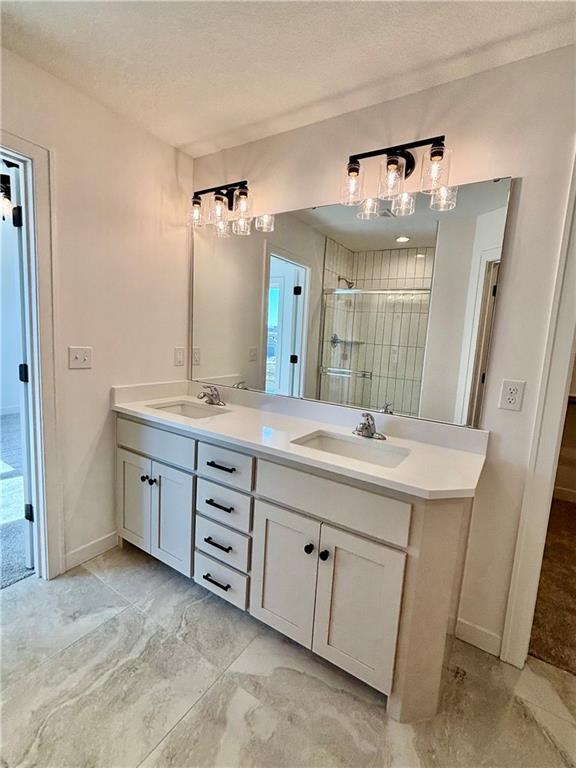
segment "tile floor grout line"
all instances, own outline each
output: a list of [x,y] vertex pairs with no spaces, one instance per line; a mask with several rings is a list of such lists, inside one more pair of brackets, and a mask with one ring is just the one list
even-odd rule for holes
[[137,765],[136,768],[139,768],[168,737],[172,732],[182,721],[204,698],[216,684],[220,681],[230,668],[255,641],[259,637],[257,636],[251,639],[244,648],[240,652],[217,676],[212,683],[186,711],[158,742],[144,757]]
[[121,598],[130,606],[137,607],[131,600],[115,588],[110,585],[103,579],[97,574],[92,571],[88,568],[86,568],[85,564],[80,564],[79,566],[75,566],[75,568],[81,568],[91,575],[98,579],[101,584]]

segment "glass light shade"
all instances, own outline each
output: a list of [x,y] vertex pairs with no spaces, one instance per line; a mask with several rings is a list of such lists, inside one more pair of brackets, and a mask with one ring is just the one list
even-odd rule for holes
[[239,218],[232,221],[232,230],[235,235],[245,236],[249,236],[251,233],[252,218]]
[[423,160],[421,179],[421,191],[426,194],[430,194],[442,187],[447,187],[449,182],[450,165],[451,151],[445,147],[431,147],[426,153]]
[[430,209],[443,212],[456,208],[458,187],[456,186],[450,187],[442,186],[431,195]]
[[405,175],[405,158],[392,155],[385,155],[382,160],[380,166],[380,175],[378,187],[378,198],[385,200],[393,200],[403,192]]
[[255,226],[257,230],[264,232],[273,232],[275,223],[274,215],[264,214],[265,215],[258,216],[255,220]]
[[243,188],[239,188],[234,191],[233,204],[233,219],[252,219],[252,199],[247,189]]
[[229,223],[225,218],[215,223],[216,236],[221,238],[230,237],[230,227]]
[[358,212],[356,215],[358,219],[367,220],[378,217],[380,214],[380,203],[378,198],[366,198],[361,204]]
[[202,202],[200,198],[193,198],[191,208],[188,215],[188,224],[194,228],[199,228],[205,225],[204,217],[204,213],[202,205]]
[[406,216],[414,214],[415,210],[415,196],[410,193],[404,192],[392,200],[391,211],[395,216]]
[[209,217],[209,223],[216,225],[220,222],[228,220],[228,207],[227,198],[222,193],[215,193],[211,199]]
[[359,163],[349,163],[347,166],[341,188],[340,202],[344,205],[358,205],[363,201],[364,170]]

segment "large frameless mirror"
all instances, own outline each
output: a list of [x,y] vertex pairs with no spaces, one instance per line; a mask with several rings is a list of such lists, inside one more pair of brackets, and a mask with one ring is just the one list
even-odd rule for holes
[[365,220],[358,218],[359,207],[334,205],[277,214],[274,232],[253,231],[250,236],[217,237],[213,228],[194,231],[193,378],[221,386],[239,386],[279,395],[307,398],[421,418],[476,426],[479,422],[510,186],[509,178],[460,186],[456,209],[445,212],[431,211],[427,196],[417,196],[415,214],[397,217],[383,204],[378,216]]

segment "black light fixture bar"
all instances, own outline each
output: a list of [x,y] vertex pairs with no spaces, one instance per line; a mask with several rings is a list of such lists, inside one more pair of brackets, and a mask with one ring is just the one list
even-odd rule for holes
[[229,210],[232,210],[234,193],[238,189],[248,189],[248,184],[247,180],[242,180],[237,182],[220,185],[193,192],[193,198],[199,198],[204,195],[215,193],[219,193],[223,195],[227,198]]
[[410,150],[416,149],[426,146],[434,146],[443,147],[445,142],[445,134],[408,143],[351,155],[349,157],[349,164],[358,164],[362,160],[385,155],[397,155],[406,159],[406,168],[405,175],[409,178],[415,167],[415,159]]

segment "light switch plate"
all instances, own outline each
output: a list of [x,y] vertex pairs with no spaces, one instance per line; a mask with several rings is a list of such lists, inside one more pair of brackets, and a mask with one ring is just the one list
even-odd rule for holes
[[248,350],[248,362],[256,362],[257,360],[257,347],[249,347]]
[[200,349],[199,347],[193,347],[192,350],[192,364],[195,365],[200,365],[201,360]]
[[93,348],[91,347],[68,346],[68,365],[69,369],[92,369],[92,356]]
[[184,366],[185,358],[184,351],[184,347],[174,347],[174,366]]
[[521,411],[522,407],[526,382],[519,380],[503,380],[502,383],[500,397],[498,407],[501,409],[516,411]]

